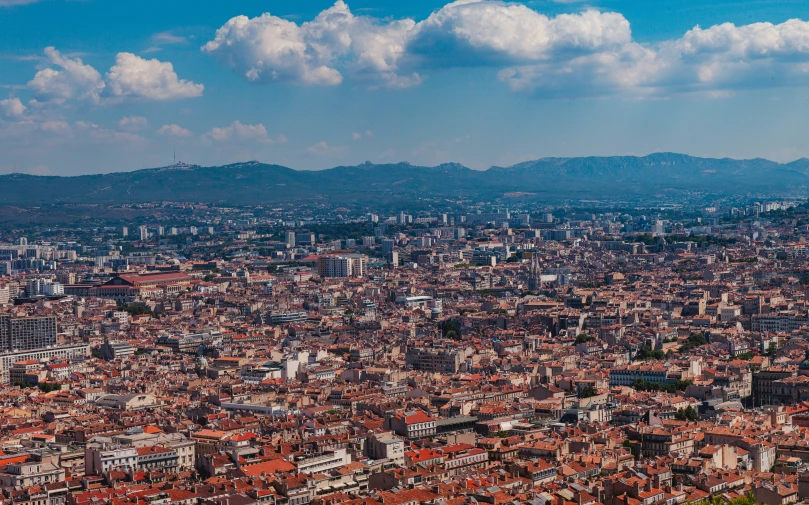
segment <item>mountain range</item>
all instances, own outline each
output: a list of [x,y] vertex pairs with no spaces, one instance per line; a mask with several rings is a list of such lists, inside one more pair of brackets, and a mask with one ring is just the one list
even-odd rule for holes
[[164,201],[236,204],[260,204],[294,202],[368,203],[411,199],[421,197],[491,199],[520,197],[554,202],[585,199],[635,198],[642,199],[698,192],[712,195],[803,196],[809,194],[809,158],[783,164],[760,158],[747,160],[702,158],[672,153],[657,153],[642,157],[628,156],[561,158],[544,158],[507,167],[493,167],[482,171],[451,163],[430,167],[416,166],[408,163],[343,166],[317,171],[300,171],[277,165],[249,162],[209,167],[182,164],[160,168],[67,177],[12,174],[0,176],[0,204],[23,206],[62,203],[85,204],[113,204]]

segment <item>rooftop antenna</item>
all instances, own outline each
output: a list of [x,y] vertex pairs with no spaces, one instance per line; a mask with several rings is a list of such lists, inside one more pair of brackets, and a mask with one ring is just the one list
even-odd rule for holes
[[176,165],[176,148],[174,148],[174,157],[173,155],[174,159],[174,165]]

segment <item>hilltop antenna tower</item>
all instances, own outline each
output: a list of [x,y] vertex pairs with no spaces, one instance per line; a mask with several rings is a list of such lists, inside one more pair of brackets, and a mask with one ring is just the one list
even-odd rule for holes
[[176,159],[176,148],[174,148],[173,153],[174,165],[176,165],[177,164]]

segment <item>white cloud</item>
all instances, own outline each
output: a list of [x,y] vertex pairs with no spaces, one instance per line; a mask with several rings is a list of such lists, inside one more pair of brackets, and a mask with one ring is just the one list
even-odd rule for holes
[[550,18],[531,9],[524,5],[491,1],[459,0],[441,8],[415,27],[408,43],[408,52],[422,56],[430,62],[444,66],[475,65],[500,65],[517,62],[539,61],[572,54],[588,53],[622,45],[632,40],[629,22],[620,14],[590,10],[577,14],[564,14]]
[[226,65],[232,68],[249,81],[265,83],[280,82],[309,85],[337,85],[343,81],[343,74],[337,69],[338,65],[345,67],[348,72],[360,79],[371,79],[380,84],[403,87],[421,82],[417,74],[402,76],[397,73],[397,60],[404,51],[405,38],[416,23],[410,19],[390,22],[369,17],[353,15],[343,0],[338,0],[332,7],[322,12],[313,20],[300,25],[267,13],[252,19],[245,16],[234,17],[218,30],[214,39],[203,46],[202,51],[217,57]]
[[245,125],[238,121],[234,121],[230,126],[219,128],[214,128],[205,134],[204,138],[211,141],[220,142],[234,141],[251,142],[257,142],[272,145],[276,141],[269,136],[264,125],[260,123],[255,125]]
[[53,47],[47,47],[44,51],[49,66],[38,71],[34,77],[27,86],[34,94],[37,101],[41,101],[59,104],[72,100],[84,101],[97,104],[105,84],[99,72],[90,65],[85,65],[80,58],[70,58],[63,55]]
[[161,32],[153,35],[151,39],[154,44],[160,45],[183,44],[189,43],[186,37],[173,34],[170,32]]
[[60,120],[56,120],[54,121],[48,121],[44,122],[40,125],[40,129],[44,132],[46,132],[64,136],[70,135],[72,132],[70,125],[66,121]]
[[170,125],[164,125],[156,131],[156,134],[163,136],[169,137],[184,138],[192,137],[194,135],[191,131],[176,124],[172,124]]
[[145,117],[135,116],[128,116],[120,119],[117,124],[120,129],[134,131],[145,129],[148,125],[148,121]]
[[19,98],[11,97],[0,101],[0,113],[9,118],[18,118],[22,116],[28,108],[21,102]]
[[360,132],[356,132],[352,133],[352,140],[357,141],[358,141],[364,138],[372,138],[374,133],[370,130],[365,130],[365,132],[364,133]]
[[162,51],[164,45],[179,45],[186,44],[189,42],[187,37],[176,35],[168,31],[154,34],[151,39],[152,46],[141,52],[144,53],[152,53]]
[[201,96],[204,89],[203,85],[179,79],[170,62],[162,62],[156,59],[146,60],[130,53],[119,53],[116,58],[116,62],[106,75],[106,82],[96,69],[82,62],[81,58],[66,56],[51,46],[44,49],[45,57],[45,68],[41,68],[27,85],[34,95],[30,105],[40,107],[47,105],[62,105],[72,101],[87,103],[95,105],[121,102],[126,99],[137,99],[163,101]]
[[320,58],[304,40],[299,25],[266,13],[259,17],[250,19],[245,16],[240,16],[233,18],[217,31],[214,39],[202,47],[203,52],[216,56],[226,64],[233,68],[249,81],[260,82],[286,82],[298,84],[334,85],[342,83],[342,75],[337,70],[319,62]]
[[307,151],[311,154],[316,156],[334,158],[345,156],[348,152],[348,147],[344,146],[330,146],[326,141],[321,141],[307,148]]
[[530,92],[542,97],[565,96],[573,97],[621,93],[640,97],[699,92],[707,96],[722,96],[738,88],[809,84],[809,23],[794,19],[781,24],[762,23],[740,26],[726,23],[705,29],[695,27],[680,38],[650,45],[632,40],[630,23],[619,13],[587,9],[578,13],[547,16],[520,3],[491,0],[458,0],[442,7],[420,22],[410,19],[390,20],[355,14],[340,0],[310,21],[298,24],[267,13],[252,19],[242,15],[228,21],[202,49],[253,82],[337,85],[347,78],[373,86],[406,87],[421,84],[426,73],[440,69],[476,66],[493,67],[499,78],[515,91]]
[[73,124],[72,130],[73,134],[82,139],[103,143],[127,144],[134,143],[144,143],[148,141],[139,135],[131,133],[114,131],[89,122],[82,121],[78,121]]
[[724,97],[736,90],[759,87],[771,87],[809,84],[809,23],[798,20],[791,20],[781,24],[759,23],[737,27],[728,23],[704,29],[696,27],[678,39],[666,41],[652,48],[631,42],[618,48],[560,61],[544,62],[506,68],[500,71],[499,77],[515,91],[530,91],[542,96],[558,94],[569,96],[620,93],[635,96],[665,96],[678,93],[698,93],[708,98]]
[[107,74],[107,82],[110,95],[121,98],[126,97],[161,101],[197,97],[201,96],[204,89],[203,85],[179,79],[170,62],[162,62],[156,59],[147,60],[133,54],[124,52],[117,54],[116,63]]

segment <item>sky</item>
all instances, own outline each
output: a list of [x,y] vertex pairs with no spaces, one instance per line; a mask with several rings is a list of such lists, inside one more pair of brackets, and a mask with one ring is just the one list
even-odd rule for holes
[[479,170],[549,156],[643,155],[662,150],[709,157],[766,158],[784,162],[809,156],[809,6],[805,0],[528,0],[523,2],[407,0],[231,0],[227,2],[199,0],[0,0],[0,173],[18,172],[39,175],[74,175],[123,171],[171,165],[174,159],[209,166],[255,160],[308,170],[363,163],[409,162],[423,166],[455,161]]

